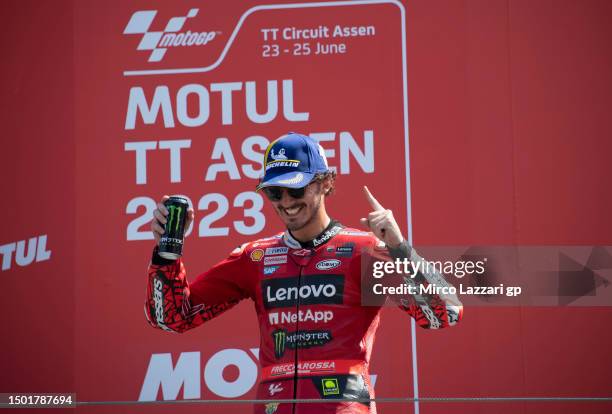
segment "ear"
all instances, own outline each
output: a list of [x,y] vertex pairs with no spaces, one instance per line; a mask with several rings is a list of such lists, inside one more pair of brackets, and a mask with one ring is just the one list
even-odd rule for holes
[[332,177],[327,176],[322,182],[322,190],[323,194],[327,196],[328,195],[332,192],[333,182],[331,178]]

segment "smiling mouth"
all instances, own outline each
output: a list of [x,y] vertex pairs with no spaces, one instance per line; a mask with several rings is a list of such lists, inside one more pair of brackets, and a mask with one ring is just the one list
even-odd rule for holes
[[293,206],[289,208],[280,208],[281,211],[288,217],[294,217],[298,215],[301,210],[302,210],[303,206],[299,205],[301,206]]

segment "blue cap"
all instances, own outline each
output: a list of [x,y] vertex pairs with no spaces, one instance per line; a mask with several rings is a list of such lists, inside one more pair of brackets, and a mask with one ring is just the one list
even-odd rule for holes
[[278,186],[292,188],[300,188],[309,184],[317,173],[324,173],[329,171],[323,148],[313,139],[307,136],[291,132],[286,135],[274,141],[268,146],[264,155],[264,177],[256,189],[272,186]]

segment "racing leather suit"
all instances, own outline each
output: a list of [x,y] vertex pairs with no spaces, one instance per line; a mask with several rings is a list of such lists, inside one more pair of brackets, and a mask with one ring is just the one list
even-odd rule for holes
[[[191,284],[187,282],[185,268],[181,260],[171,261],[159,257],[155,249],[149,269],[145,313],[151,326],[169,331],[183,332],[196,327],[236,305],[240,300],[248,298],[254,301],[260,327],[260,350],[261,376],[256,399],[329,399],[330,403],[281,403],[255,404],[254,413],[339,413],[352,414],[377,412],[374,403],[366,400],[375,398],[368,371],[371,351],[379,321],[381,303],[376,306],[362,306],[362,269],[371,265],[373,259],[388,260],[392,257],[419,257],[405,244],[399,249],[389,250],[371,233],[344,227],[334,220],[320,235],[308,243],[301,243],[292,237],[289,231],[242,245],[234,250],[227,258],[196,278]],[[441,328],[453,325],[461,319],[463,310],[460,303],[447,300],[437,295],[411,295],[396,303],[423,328]],[[439,275],[419,275],[413,280],[422,284],[430,283],[432,278],[438,278],[436,283],[446,283]],[[333,399],[353,399],[362,401],[340,402]]]

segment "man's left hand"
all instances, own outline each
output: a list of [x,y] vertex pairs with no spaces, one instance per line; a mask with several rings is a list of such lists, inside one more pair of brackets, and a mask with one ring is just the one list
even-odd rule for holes
[[363,225],[368,228],[382,241],[390,248],[397,248],[404,240],[401,231],[393,215],[392,211],[383,207],[370,192],[366,185],[363,188],[364,194],[370,205],[373,211],[368,214],[367,218],[361,218],[360,220]]

